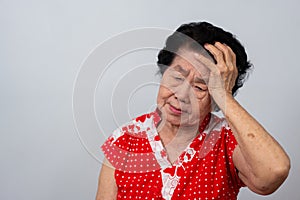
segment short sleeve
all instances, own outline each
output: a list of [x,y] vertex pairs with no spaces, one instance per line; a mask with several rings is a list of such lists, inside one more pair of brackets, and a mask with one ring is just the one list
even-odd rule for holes
[[226,137],[225,141],[226,145],[226,153],[228,157],[228,160],[230,171],[231,174],[233,179],[237,185],[237,186],[241,187],[245,187],[246,186],[239,177],[238,175],[238,171],[234,164],[233,159],[233,153],[235,149],[238,144],[232,131],[229,126],[225,127],[224,129]]
[[158,168],[158,164],[155,158],[146,132],[151,130],[149,124],[152,124],[153,120],[153,114],[145,114],[135,119],[123,126],[114,131],[110,137],[105,141],[101,148],[106,158],[112,165],[115,169],[126,172],[130,172],[139,173],[144,172],[151,171]]

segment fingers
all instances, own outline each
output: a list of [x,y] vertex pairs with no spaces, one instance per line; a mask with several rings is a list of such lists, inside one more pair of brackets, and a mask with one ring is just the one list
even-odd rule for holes
[[[236,65],[236,56],[232,49],[227,45],[219,42],[216,42],[214,45],[210,44],[205,44],[204,46],[214,57],[217,62],[217,64],[216,64],[210,60],[210,59],[203,55],[197,55],[198,60],[208,68],[213,73],[210,75],[217,75],[219,78],[223,83],[224,89],[228,91],[230,93],[235,83],[238,73],[238,71]],[[215,84],[214,82],[213,85]]]
[[232,49],[227,45],[219,42],[216,42],[215,45],[207,44],[203,46],[209,51],[209,52],[213,54],[219,68],[222,70],[228,71],[226,70],[233,71],[235,74],[239,72],[238,71],[236,65],[236,56]]
[[215,45],[207,44],[204,45],[204,46],[214,57],[217,62],[218,65],[224,66],[226,64],[225,61],[226,58],[224,58],[224,53],[222,51],[221,45],[217,46],[217,43],[220,43],[218,42],[217,41]]
[[228,71],[226,70],[232,71],[236,71],[236,56],[232,49],[227,45],[216,41],[215,45],[209,44],[205,44],[204,46],[214,57],[217,62],[217,66],[211,61],[209,59],[202,55],[197,54],[196,56],[200,62],[207,66],[211,71],[215,71],[219,69],[223,71]]
[[226,65],[227,67],[232,68],[234,65],[235,67],[235,55],[231,48],[225,44],[219,43],[221,42],[216,42],[215,45],[207,44],[204,47],[208,50],[214,55],[214,57],[219,65],[222,66]]
[[198,61],[205,66],[211,71],[213,72],[217,72],[218,69],[217,68],[214,62],[205,56],[201,54],[195,53],[195,56]]
[[232,59],[233,66],[236,66],[236,55],[233,51],[228,45],[224,44],[228,49],[231,55]]

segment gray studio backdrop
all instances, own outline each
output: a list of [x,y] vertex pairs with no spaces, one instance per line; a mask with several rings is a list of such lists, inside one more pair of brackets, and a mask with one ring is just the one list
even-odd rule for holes
[[[155,65],[158,48],[163,46],[164,34],[135,34],[136,38],[143,39],[151,38],[151,44],[137,43],[134,39],[124,40],[117,37],[126,35],[129,31],[145,30],[150,27],[160,30],[173,30],[183,23],[194,21],[206,20],[234,33],[243,43],[254,66],[254,69],[245,85],[240,91],[237,98],[241,104],[265,126],[287,151],[292,161],[290,176],[280,189],[268,197],[264,197],[253,194],[247,189],[242,189],[239,198],[244,200],[263,199],[279,200],[284,199],[299,200],[298,190],[300,182],[299,172],[300,160],[298,155],[300,138],[297,130],[300,117],[298,105],[300,101],[299,92],[300,80],[299,76],[300,16],[298,9],[300,5],[297,1],[220,1],[111,1],[41,1],[35,0],[21,1],[0,0],[0,79],[1,83],[0,124],[1,139],[0,144],[0,200],[51,200],[55,199],[70,200],[94,199],[102,156],[99,148],[105,138],[118,126],[139,114],[149,111],[155,107],[155,99],[160,77],[156,75],[157,69]],[[112,60],[108,63],[107,55],[111,55]],[[132,43],[137,44],[136,48],[131,46]]]

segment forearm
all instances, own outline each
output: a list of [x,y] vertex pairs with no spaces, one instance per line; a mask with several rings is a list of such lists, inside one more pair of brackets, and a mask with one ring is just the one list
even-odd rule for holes
[[239,145],[240,151],[243,157],[248,169],[251,174],[245,173],[246,176],[256,179],[263,182],[265,181],[269,182],[276,181],[280,178],[282,178],[282,182],[286,177],[289,171],[290,163],[289,158],[283,149],[273,137],[233,98],[229,93],[222,107],[220,108],[223,112],[232,130]]

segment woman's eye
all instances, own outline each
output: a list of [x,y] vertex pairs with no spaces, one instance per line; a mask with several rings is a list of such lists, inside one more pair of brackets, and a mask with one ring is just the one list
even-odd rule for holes
[[175,80],[179,81],[183,81],[183,78],[181,77],[174,77]]
[[196,86],[195,87],[196,89],[200,91],[201,91],[205,90],[201,88],[202,87]]

